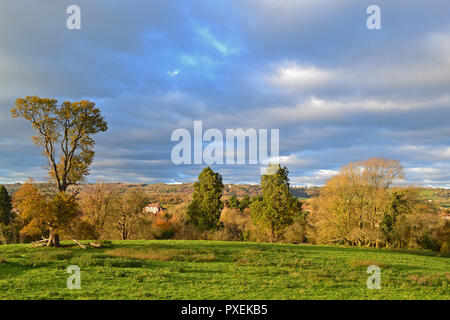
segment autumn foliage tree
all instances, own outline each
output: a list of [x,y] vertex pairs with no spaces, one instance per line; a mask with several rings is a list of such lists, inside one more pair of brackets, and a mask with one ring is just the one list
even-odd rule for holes
[[[34,143],[41,149],[48,162],[48,172],[51,179],[56,185],[60,193],[66,193],[69,187],[79,184],[87,176],[95,154],[94,150],[95,142],[93,135],[107,130],[107,125],[99,109],[95,107],[95,103],[85,100],[74,102],[65,101],[59,105],[57,99],[43,98],[35,96],[28,96],[16,100],[11,112],[13,118],[23,118],[31,122],[32,126],[36,133],[32,138]],[[59,246],[59,237],[57,233],[58,228],[50,228],[49,245]],[[67,200],[65,194],[57,194],[54,205],[60,201]]]
[[14,194],[13,199],[14,206],[18,211],[21,219],[25,225],[21,230],[22,235],[35,236],[41,235],[45,231],[49,232],[48,246],[59,246],[59,233],[67,229],[70,222],[78,215],[78,207],[74,198],[66,193],[58,191],[56,195],[43,194],[32,182],[28,181]]
[[365,161],[353,162],[341,168],[340,173],[330,179],[322,190],[320,195],[314,202],[315,222],[320,240],[353,245],[379,246],[381,242],[387,243],[395,241],[395,225],[402,215],[411,211],[412,198],[406,189],[393,188],[394,180],[404,178],[403,169],[399,161],[374,158]]
[[37,134],[32,137],[34,143],[41,148],[48,161],[50,179],[55,181],[59,191],[65,192],[69,186],[77,184],[85,178],[88,173],[95,154],[94,149],[95,141],[92,136],[97,133],[106,131],[108,127],[98,108],[95,107],[95,103],[85,100],[78,102],[72,102],[66,101],[59,105],[57,99],[42,98],[35,96],[28,96],[23,99],[17,99],[11,111],[13,118],[19,117],[30,121]]
[[113,201],[110,220],[113,227],[116,232],[120,237],[121,240],[128,240],[133,234],[139,217],[142,216],[144,207],[148,204],[148,199],[142,191],[138,189],[132,189],[124,193],[116,193],[113,197]]
[[83,215],[77,229],[80,238],[95,239],[103,238],[107,233],[108,225],[110,222],[118,193],[106,183],[95,183],[90,191],[81,194],[80,205]]

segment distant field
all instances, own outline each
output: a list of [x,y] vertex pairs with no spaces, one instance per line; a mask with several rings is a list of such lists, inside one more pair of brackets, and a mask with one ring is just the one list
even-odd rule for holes
[[424,189],[419,192],[419,196],[424,200],[429,201],[437,207],[450,208],[450,190],[448,189]]
[[[346,248],[342,247],[200,241],[116,241],[108,248],[99,249],[89,248],[85,250],[67,243],[65,248],[32,248],[28,245],[10,245],[0,246],[0,299],[449,299],[450,258],[436,256],[427,252],[406,252],[359,248]],[[381,290],[369,290],[366,286],[367,277],[366,270],[371,263],[381,267]],[[66,286],[67,276],[66,270],[69,265],[78,265],[81,269],[81,290],[69,290]]]

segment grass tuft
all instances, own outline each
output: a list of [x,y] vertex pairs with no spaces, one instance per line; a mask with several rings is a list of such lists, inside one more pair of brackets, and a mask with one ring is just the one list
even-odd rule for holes
[[388,264],[382,262],[370,260],[360,260],[352,259],[354,260],[350,260],[349,265],[354,268],[365,267],[369,267],[367,266],[373,265],[377,266],[381,268],[385,268],[389,266]]

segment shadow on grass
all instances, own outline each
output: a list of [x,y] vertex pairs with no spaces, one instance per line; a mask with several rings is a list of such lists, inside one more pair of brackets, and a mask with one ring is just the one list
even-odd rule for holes
[[29,269],[16,263],[5,260],[1,260],[3,261],[0,261],[0,280],[6,279],[10,277],[17,277],[26,272]]

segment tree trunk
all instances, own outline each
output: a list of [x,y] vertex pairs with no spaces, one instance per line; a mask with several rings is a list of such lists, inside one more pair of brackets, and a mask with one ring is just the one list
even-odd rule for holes
[[53,228],[50,228],[49,238],[47,244],[47,246],[51,246],[60,247],[59,234],[57,234]]
[[272,225],[271,229],[271,233],[270,240],[272,242],[274,242],[276,238],[274,227]]
[[55,248],[56,247],[61,247],[59,238],[59,234],[55,234],[54,241]]

